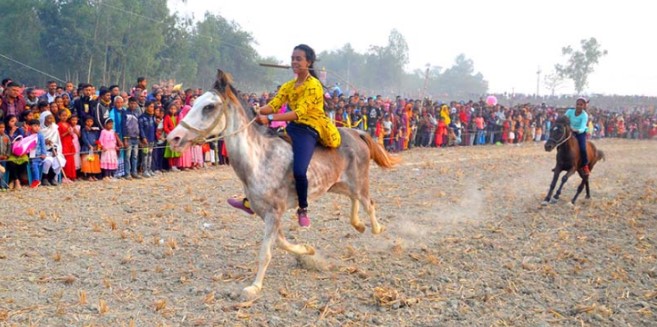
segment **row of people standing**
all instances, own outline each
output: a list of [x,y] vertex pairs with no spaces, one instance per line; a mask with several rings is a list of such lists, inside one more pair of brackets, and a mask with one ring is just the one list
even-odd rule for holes
[[[191,94],[186,100],[186,104],[177,96],[172,96],[166,107],[158,99],[154,98],[140,106],[139,99],[147,97],[144,91],[128,99],[128,105],[124,108],[125,98],[121,96],[112,97],[108,89],[101,89],[96,100],[86,96],[86,90],[91,90],[90,85],[82,85],[80,89],[82,96],[73,103],[73,109],[55,110],[55,115],[47,108],[36,113],[28,110],[22,113],[22,122],[15,116],[8,116],[1,129],[9,134],[1,133],[0,161],[9,167],[10,187],[21,188],[20,176],[26,176],[26,163],[31,162],[37,165],[41,155],[34,152],[28,155],[18,157],[12,156],[10,149],[16,139],[32,133],[31,126],[35,115],[41,119],[38,125],[41,129],[49,146],[45,158],[59,158],[55,164],[55,176],[61,172],[65,180],[75,180],[81,175],[87,179],[95,180],[101,175],[108,179],[114,177],[132,178],[151,177],[159,171],[201,167],[207,162],[227,162],[226,153],[216,146],[194,146],[181,153],[174,152],[166,146],[166,136],[191,109],[195,96]],[[32,187],[38,187],[42,179],[45,185],[58,183],[51,175],[32,173]],[[215,152],[219,152],[220,157],[217,161]],[[44,166],[39,168],[48,173]],[[77,113],[83,114],[81,120]]]

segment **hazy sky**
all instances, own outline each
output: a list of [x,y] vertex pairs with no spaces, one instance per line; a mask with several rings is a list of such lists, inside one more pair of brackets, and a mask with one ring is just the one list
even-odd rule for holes
[[[581,40],[595,37],[608,54],[602,58],[594,73],[590,75],[586,93],[657,95],[657,40],[655,36],[657,25],[652,1],[627,0],[620,2],[564,0],[536,1],[507,0],[487,1],[470,0],[430,2],[426,0],[386,1],[298,1],[280,0],[276,1],[228,0],[215,1],[203,0],[169,0],[172,10],[201,19],[206,10],[236,22],[244,30],[252,34],[257,43],[255,47],[262,56],[273,56],[287,62],[294,46],[304,42],[319,52],[338,49],[349,42],[357,52],[363,53],[372,45],[386,46],[391,29],[397,29],[408,42],[410,62],[405,68],[408,72],[424,68],[427,63],[445,68],[452,66],[457,55],[463,53],[474,62],[475,70],[481,72],[488,81],[490,92],[512,92],[535,93],[537,88],[537,69],[541,69],[540,94],[549,92],[544,86],[544,75],[553,72],[555,63],[565,63],[567,58],[561,54],[562,47],[570,45],[579,50]],[[559,88],[557,93],[575,93],[571,81]]]

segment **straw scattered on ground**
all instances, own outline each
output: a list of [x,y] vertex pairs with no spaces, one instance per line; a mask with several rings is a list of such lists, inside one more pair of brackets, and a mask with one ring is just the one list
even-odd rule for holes
[[568,325],[613,326],[654,324],[657,307],[657,168],[657,141],[606,140],[595,142],[609,158],[594,168],[591,178],[592,200],[581,199],[573,208],[567,202],[575,192],[577,176],[566,184],[562,202],[544,207],[540,205],[549,185],[555,153],[544,153],[541,144],[434,149],[415,149],[401,154],[405,164],[389,172],[372,166],[371,187],[380,220],[388,228],[382,235],[360,234],[349,225],[349,199],[331,194],[311,202],[312,229],[298,229],[291,210],[285,215],[284,230],[292,242],[313,244],[322,258],[319,270],[276,248],[259,299],[241,303],[240,290],[253,281],[263,225],[259,218],[246,216],[225,204],[225,198],[241,194],[241,187],[231,168],[225,166],[163,175],[151,179],[102,183],[77,182],[63,187],[0,193],[0,265],[0,325],[69,326],[172,326],[257,325],[282,326],[312,325],[459,326],[465,325],[534,326]]

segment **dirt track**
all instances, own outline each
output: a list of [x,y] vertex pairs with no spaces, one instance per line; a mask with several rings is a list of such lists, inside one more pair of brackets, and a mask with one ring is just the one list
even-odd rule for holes
[[228,207],[224,199],[241,193],[241,187],[230,167],[165,174],[149,180],[83,183],[0,194],[0,325],[69,326],[177,326],[258,325],[283,326],[318,325],[453,326],[648,325],[656,323],[657,304],[657,141],[606,140],[595,142],[608,159],[594,168],[591,178],[592,201],[581,199],[574,208],[566,203],[575,192],[576,176],[566,185],[561,203],[540,207],[549,183],[555,155],[535,145],[413,150],[402,154],[404,165],[389,172],[372,167],[371,185],[380,220],[388,228],[382,235],[359,234],[348,224],[349,200],[332,194],[311,202],[313,226],[309,231],[298,229],[290,211],[284,227],[290,241],[315,245],[328,267],[322,271],[311,270],[280,249],[274,250],[261,297],[252,303],[240,303],[239,292],[252,281],[256,268],[255,261],[262,233],[262,222]]

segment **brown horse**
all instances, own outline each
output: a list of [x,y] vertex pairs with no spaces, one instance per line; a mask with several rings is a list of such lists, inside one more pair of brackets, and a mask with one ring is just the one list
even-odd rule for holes
[[[542,204],[546,205],[551,202],[556,202],[561,194],[562,188],[570,176],[577,172],[582,180],[575,195],[571,201],[574,205],[577,198],[585,186],[586,188],[586,199],[590,199],[589,179],[589,175],[585,175],[580,168],[580,153],[578,143],[571,130],[568,116],[562,116],[555,122],[555,126],[551,129],[549,138],[544,145],[545,151],[549,152],[556,147],[557,148],[556,165],[553,170],[554,174],[548,193]],[[587,141],[587,154],[589,162],[589,168],[592,171],[597,162],[604,159],[604,153],[596,148],[594,144]],[[552,195],[558,179],[562,171],[566,171],[566,174],[562,177],[560,185],[553,198]]]

